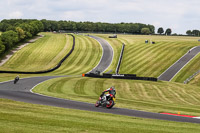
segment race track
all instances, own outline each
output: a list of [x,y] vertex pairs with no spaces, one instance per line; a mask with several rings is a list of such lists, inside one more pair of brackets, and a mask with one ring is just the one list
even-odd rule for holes
[[[113,107],[115,108],[110,109],[102,108],[101,107],[97,108],[93,104],[75,101],[50,97],[48,96],[44,96],[39,94],[35,94],[31,92],[31,89],[38,84],[50,79],[60,77],[58,76],[48,76],[44,77],[36,77],[20,79],[18,83],[13,85],[13,81],[9,81],[0,83],[0,98],[12,99],[12,100],[25,102],[29,103],[46,105],[59,107],[66,108],[77,109],[91,111],[109,113],[122,115],[138,117],[154,119],[165,120],[181,122],[200,123],[200,120],[198,119],[184,117],[167,115],[163,114],[147,112],[134,110],[118,108]],[[104,62],[104,59],[102,57],[101,62]],[[105,42],[100,42],[101,44]],[[104,48],[106,47],[101,46]],[[111,52],[110,55],[112,55]],[[109,64],[111,63],[110,61]]]
[[114,52],[112,48],[108,42],[103,39],[99,37],[89,35],[91,36],[88,36],[98,41],[102,47],[103,48],[103,52],[102,57],[98,65],[91,71],[89,71],[93,73],[97,70],[101,72],[104,72],[110,65],[113,59],[113,56]]
[[157,78],[160,80],[167,81],[171,81],[174,76],[186,65],[200,52],[200,46],[196,46],[198,47],[195,47],[190,50],[176,62]]

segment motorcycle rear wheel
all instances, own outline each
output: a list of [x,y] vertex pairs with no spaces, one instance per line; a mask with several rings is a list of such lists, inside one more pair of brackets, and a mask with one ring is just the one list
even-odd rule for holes
[[112,100],[109,101],[110,104],[106,105],[107,108],[110,109],[114,106],[114,101]]

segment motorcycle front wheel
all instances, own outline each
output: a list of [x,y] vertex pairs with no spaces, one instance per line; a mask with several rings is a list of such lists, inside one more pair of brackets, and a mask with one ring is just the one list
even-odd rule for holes
[[17,80],[14,80],[14,84],[18,83],[17,82]]
[[100,105],[99,101],[97,101],[95,105],[95,107],[99,107]]

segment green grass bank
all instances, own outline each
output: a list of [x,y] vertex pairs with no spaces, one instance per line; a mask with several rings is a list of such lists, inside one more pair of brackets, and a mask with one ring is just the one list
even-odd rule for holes
[[48,133],[52,132],[65,133],[71,133],[78,132],[83,133],[87,132],[92,133],[103,132],[120,132],[127,133],[134,132],[157,133],[180,133],[178,132],[187,133],[197,133],[200,129],[199,124],[183,123],[167,121],[147,119],[109,114],[93,112],[77,110],[60,108],[38,105],[25,103],[8,100],[0,99],[0,124],[1,132],[6,133],[14,133],[18,132],[23,133],[34,133],[38,132]]

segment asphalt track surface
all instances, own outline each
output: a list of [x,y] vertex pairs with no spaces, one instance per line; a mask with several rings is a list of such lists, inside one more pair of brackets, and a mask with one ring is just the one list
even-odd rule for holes
[[113,59],[114,52],[112,48],[108,42],[103,39],[99,37],[89,35],[91,36],[88,36],[98,41],[102,47],[103,48],[103,52],[102,57],[98,65],[91,71],[90,72],[94,73],[94,72],[98,70],[98,71],[103,72],[109,67]]
[[59,77],[61,76],[46,76],[44,77],[36,77],[20,79],[17,83],[18,84],[14,84],[13,81],[9,81],[0,83],[0,98],[4,98],[13,100],[18,101],[29,103],[44,105],[59,107],[66,108],[77,109],[82,110],[99,112],[115,114],[122,115],[138,117],[154,119],[165,120],[181,122],[200,123],[200,119],[191,118],[176,116],[168,115],[164,114],[154,113],[128,109],[118,108],[113,107],[112,109],[100,108],[102,107],[96,108],[93,104],[75,101],[63,99],[56,98],[42,95],[33,93],[32,92],[31,90],[37,85],[47,80]]
[[170,67],[163,73],[157,78],[160,80],[167,81],[171,81],[176,74],[186,65],[200,52],[200,46],[196,46],[198,47],[195,47],[190,50],[183,56]]

